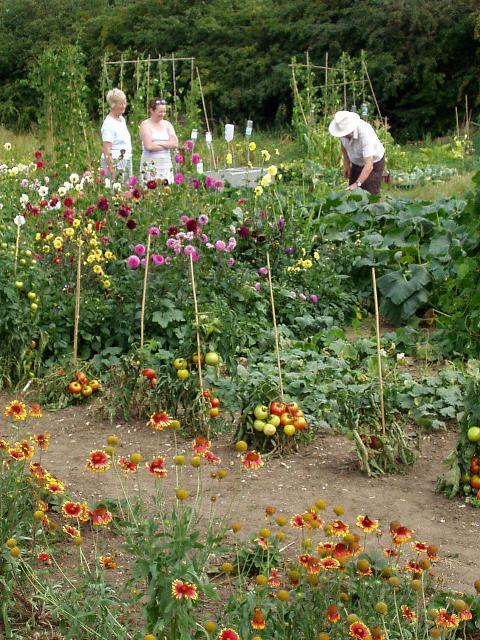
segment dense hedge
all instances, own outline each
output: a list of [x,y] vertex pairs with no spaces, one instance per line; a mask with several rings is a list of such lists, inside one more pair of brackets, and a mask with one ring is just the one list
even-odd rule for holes
[[390,117],[396,131],[410,138],[419,138],[427,132],[436,135],[454,127],[454,105],[463,105],[466,93],[472,106],[478,106],[480,96],[478,72],[480,53],[478,36],[479,12],[476,0],[287,0],[79,0],[0,0],[0,123],[25,130],[35,119],[37,100],[27,79],[36,57],[46,45],[77,42],[87,56],[92,92],[92,116],[97,114],[101,60],[106,50],[114,56],[127,49],[156,54],[174,52],[178,55],[195,56],[201,71],[208,102],[217,118],[237,120],[253,115],[257,122],[282,124],[288,121],[291,104],[289,61],[292,55],[302,56],[309,49],[312,60],[321,63],[327,50],[332,64],[343,50],[356,55],[363,47],[368,53],[370,71],[383,109]]

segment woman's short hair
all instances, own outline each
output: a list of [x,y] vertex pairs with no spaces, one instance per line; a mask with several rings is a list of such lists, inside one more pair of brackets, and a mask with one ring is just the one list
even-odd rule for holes
[[154,98],[148,103],[148,107],[150,111],[153,111],[159,105],[166,105],[166,100],[161,98]]
[[127,101],[125,93],[121,89],[115,88],[108,91],[106,98],[108,104],[110,108],[112,108],[122,103],[126,103]]

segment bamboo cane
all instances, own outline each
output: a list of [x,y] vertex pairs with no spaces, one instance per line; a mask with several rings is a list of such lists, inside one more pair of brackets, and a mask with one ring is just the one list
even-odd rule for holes
[[14,276],[15,274],[16,276],[19,251],[20,237],[20,224],[17,224],[16,239],[15,249],[14,262]]
[[78,239],[78,253],[77,264],[76,285],[75,300],[74,323],[73,352],[73,363],[76,367],[78,352],[78,333],[80,314],[80,302],[81,280],[82,252],[82,247],[83,241]]
[[372,278],[374,298],[376,334],[378,370],[379,375],[380,397],[381,422],[382,426],[382,435],[385,436],[386,432],[384,401],[384,393],[382,369],[380,338],[380,321],[376,280],[375,268],[372,266]]
[[273,324],[275,343],[275,348],[279,381],[279,385],[281,401],[283,404],[284,400],[284,394],[282,374],[281,368],[280,351],[278,329],[276,321],[276,316],[272,281],[271,274],[270,259],[269,252],[266,253],[267,261],[268,277],[272,314]]
[[144,323],[146,300],[147,289],[148,281],[148,275],[150,256],[151,239],[151,235],[149,233],[147,239],[146,255],[145,259],[146,261],[145,266],[143,287],[141,308],[140,327],[140,347],[143,348],[144,342]]
[[456,127],[456,133],[458,139],[460,135],[459,119],[459,115],[457,106],[455,106]]
[[297,99],[300,110],[304,123],[308,130],[308,124],[303,108],[300,96],[296,79],[295,69],[295,65],[293,64],[291,65],[292,71],[292,82],[296,99]]
[[[198,363],[197,361],[199,385],[202,401],[203,401],[204,396],[203,375],[201,357],[201,343],[200,328],[198,304],[197,299],[195,278],[194,273],[193,257],[190,253],[189,257],[190,273],[194,305],[195,324],[197,349],[197,355]],[[207,425],[207,439],[210,439],[210,424]],[[201,417],[203,422],[203,413]]]

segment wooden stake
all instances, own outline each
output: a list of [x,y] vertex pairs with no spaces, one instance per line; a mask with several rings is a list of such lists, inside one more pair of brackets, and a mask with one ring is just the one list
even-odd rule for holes
[[20,235],[20,224],[17,224],[16,241],[15,247],[14,266],[14,276],[15,274],[16,276],[19,251]]
[[73,363],[76,367],[78,352],[78,333],[80,313],[80,301],[81,279],[82,253],[82,248],[83,240],[78,240],[78,256],[77,263],[76,286],[75,300],[74,323],[73,352]]
[[295,96],[297,100],[302,116],[304,123],[308,131],[308,124],[303,108],[300,96],[296,79],[295,69],[295,65],[293,63],[292,66],[292,80],[294,91]]
[[197,65],[196,69],[199,85],[201,96],[202,103],[204,114],[206,125],[207,131],[210,132],[210,128],[207,111],[205,101],[202,85],[199,72],[198,66]]
[[456,134],[458,138],[460,136],[459,119],[459,115],[457,106],[455,106],[456,127]]
[[[198,304],[197,300],[195,279],[194,272],[193,256],[190,253],[189,257],[190,273],[194,303],[195,325],[196,331],[197,353],[198,362],[197,364],[198,370],[199,384],[201,396],[201,402],[204,402],[204,396],[203,375],[201,357],[201,345],[200,326]],[[210,425],[208,422],[207,431],[207,439],[210,439]],[[203,413],[201,413],[202,419],[203,422]]]
[[276,316],[272,282],[270,260],[269,254],[267,251],[267,259],[268,279],[269,285],[272,314],[274,333],[278,375],[279,379],[279,385],[281,401],[283,404],[284,400],[284,394],[282,374],[281,368],[280,353],[279,338],[277,325],[276,320]]
[[370,89],[372,93],[379,117],[381,120],[383,119],[378,102],[376,96],[371,80],[369,75],[367,66],[365,62],[364,61],[364,65],[363,65],[366,77],[370,87]]
[[173,94],[174,120],[176,124],[178,124],[177,101],[176,77],[175,60],[174,53],[172,51],[172,72],[173,90]]
[[149,114],[148,103],[149,105],[150,93],[150,75],[151,59],[149,54],[147,62],[147,79],[146,100],[146,112],[147,118]]
[[381,413],[382,435],[385,436],[386,432],[385,412],[384,405],[384,395],[382,369],[381,351],[380,340],[380,321],[377,292],[375,268],[372,266],[372,278],[374,298],[375,316],[377,346],[377,355],[380,391],[380,407]]
[[143,287],[142,298],[141,310],[140,325],[140,347],[143,348],[144,342],[144,319],[145,313],[146,299],[148,280],[148,275],[150,255],[151,237],[148,233],[145,261],[146,260],[145,266]]

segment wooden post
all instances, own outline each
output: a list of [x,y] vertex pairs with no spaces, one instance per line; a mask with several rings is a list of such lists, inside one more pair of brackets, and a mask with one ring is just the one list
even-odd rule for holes
[[468,96],[469,95],[465,94],[465,133],[468,138],[469,134],[469,126],[470,120],[469,111],[468,100]]
[[456,126],[456,133],[458,139],[460,135],[459,118],[458,108],[456,105],[455,108]]
[[[198,364],[197,362],[199,383],[202,402],[204,402],[204,396],[203,375],[201,357],[201,343],[200,328],[198,304],[196,292],[196,286],[194,272],[193,256],[190,253],[189,258],[190,273],[194,305],[195,324],[196,332],[197,352]],[[208,422],[207,431],[207,439],[210,439],[210,425]]]
[[281,368],[280,351],[278,329],[276,321],[276,316],[272,282],[270,261],[269,252],[266,253],[267,260],[268,278],[272,313],[273,327],[274,331],[275,347],[277,363],[277,367],[279,380],[279,386],[281,402],[284,403],[284,394],[282,374]]
[[81,280],[82,252],[82,247],[83,241],[79,238],[78,243],[77,272],[76,277],[75,305],[74,318],[73,356],[73,363],[76,367],[78,354],[78,333],[80,313],[80,302]]
[[147,61],[147,79],[146,100],[146,114],[148,118],[149,113],[148,104],[149,104],[150,92],[150,75],[151,59],[149,54]]
[[377,110],[380,119],[382,119],[382,115],[380,109],[376,96],[371,80],[369,75],[367,66],[365,62],[364,62],[363,66],[364,68],[365,74],[371,90]]
[[172,63],[172,76],[173,94],[173,98],[174,120],[176,124],[178,124],[177,101],[176,77],[175,59],[173,51],[171,55]]
[[145,260],[146,260],[145,266],[143,287],[141,308],[140,327],[140,347],[142,348],[144,344],[144,318],[145,314],[146,298],[148,282],[148,274],[150,257],[151,237],[152,235],[148,234]]
[[14,274],[16,277],[18,258],[19,252],[20,232],[20,224],[17,224],[16,239],[15,249],[14,262]]
[[378,371],[379,375],[380,397],[381,422],[382,426],[382,435],[385,436],[386,432],[386,428],[384,404],[384,391],[383,386],[382,363],[381,357],[380,334],[380,325],[378,301],[375,268],[372,266],[372,278],[374,298],[375,315],[376,333],[377,351]]
[[199,84],[200,91],[205,120],[207,131],[210,132],[210,128],[207,111],[204,96],[202,85],[199,72],[198,65],[196,68],[197,76]]
[[296,79],[295,69],[295,65],[293,62],[292,67],[292,80],[294,91],[295,96],[299,105],[299,106],[302,116],[304,123],[308,131],[308,124],[303,108],[300,96]]
[[324,115],[328,117],[329,111],[328,86],[328,50],[325,55],[325,75],[324,98]]
[[123,51],[121,55],[120,74],[120,89],[123,90],[123,84],[124,66],[124,56]]

